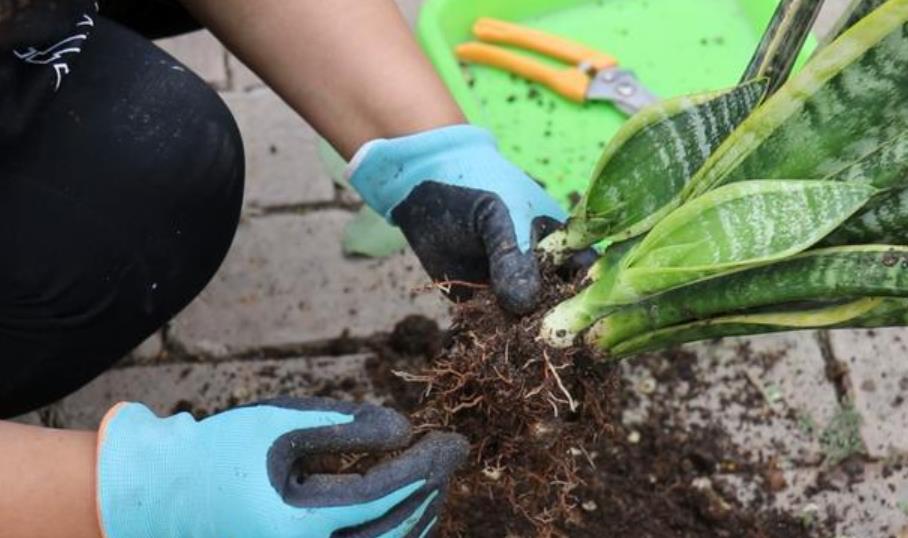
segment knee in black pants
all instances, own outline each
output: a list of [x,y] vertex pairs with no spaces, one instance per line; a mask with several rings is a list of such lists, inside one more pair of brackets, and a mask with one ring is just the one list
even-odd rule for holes
[[50,403],[93,379],[187,305],[210,280],[225,256],[234,235],[242,201],[244,165],[242,143],[233,118],[216,93],[183,66],[139,36],[111,22],[99,18],[89,41],[56,95],[32,118],[22,136],[0,156],[0,251],[5,259],[0,265],[0,416],[11,416]]

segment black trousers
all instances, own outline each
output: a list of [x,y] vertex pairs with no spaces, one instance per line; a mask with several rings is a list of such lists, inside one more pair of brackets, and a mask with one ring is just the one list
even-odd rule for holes
[[[140,34],[106,17],[104,2],[99,13],[80,14],[64,33],[40,43],[22,42],[0,53],[0,417],[13,416],[47,404],[73,391],[103,372],[188,304],[208,282],[224,258],[234,235],[242,202],[244,163],[242,144],[235,122],[223,102],[203,81]],[[154,36],[168,34],[166,24],[128,9],[120,9],[128,24]],[[194,26],[181,10],[165,3],[163,10],[180,31]]]

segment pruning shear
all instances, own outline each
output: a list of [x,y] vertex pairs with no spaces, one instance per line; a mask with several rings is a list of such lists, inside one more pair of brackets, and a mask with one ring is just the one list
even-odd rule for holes
[[[461,44],[455,49],[459,59],[499,68],[544,85],[566,98],[579,103],[594,100],[609,101],[626,114],[632,115],[644,107],[657,101],[657,97],[643,86],[632,71],[620,68],[617,59],[612,56],[561,37],[500,20],[485,17],[477,20],[473,28],[474,35],[480,40]],[[489,43],[510,45],[549,56],[575,66],[567,69],[552,68],[541,62]]]

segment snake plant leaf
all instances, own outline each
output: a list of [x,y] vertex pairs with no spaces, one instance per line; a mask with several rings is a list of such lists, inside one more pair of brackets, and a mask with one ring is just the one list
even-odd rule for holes
[[772,95],[786,80],[791,72],[800,51],[810,31],[823,4],[823,0],[781,0],[743,76],[742,81],[764,78],[768,80],[767,95]]
[[587,342],[606,350],[634,337],[663,328],[774,305],[807,301],[835,301],[866,297],[908,297],[908,247],[885,245],[861,245],[812,250],[777,262],[711,278],[667,291],[615,310],[597,322],[587,334]]
[[834,181],[861,182],[872,185],[881,189],[908,187],[908,130],[887,141],[879,147],[865,155],[862,159],[825,178]]
[[720,184],[756,178],[771,179],[822,179],[859,160],[908,128],[908,65],[908,0],[889,0],[817,54],[802,70],[748,117],[721,145],[687,186],[683,194],[686,199],[699,195]]
[[595,281],[570,298],[560,303],[544,315],[540,330],[540,338],[550,346],[557,348],[567,348],[573,345],[579,334],[599,319],[618,308],[619,304],[615,300],[612,293],[616,286],[617,276],[621,266],[620,259],[607,264],[598,264],[598,274]]
[[[702,340],[732,336],[753,335],[787,331],[836,327],[844,325],[864,327],[869,315],[878,320],[883,310],[891,314],[892,303],[896,303],[903,316],[908,313],[908,299],[863,298],[842,304],[803,309],[783,309],[773,312],[722,316],[669,327],[649,332],[623,342],[610,349],[610,358],[616,358]],[[890,318],[884,323],[891,323]]]
[[747,181],[721,187],[687,203],[666,216],[634,247],[618,260],[612,256],[594,265],[596,276],[593,283],[572,298],[558,305],[544,317],[541,330],[541,337],[554,347],[569,347],[578,333],[618,307],[659,292],[718,274],[776,261],[791,256],[811,247],[840,225],[870,200],[876,190],[867,184],[815,181]]
[[610,245],[605,251],[587,271],[586,278],[589,282],[597,281],[605,275],[610,275],[628,253],[638,247],[639,243],[643,240],[645,236],[638,236],[633,239]]
[[882,5],[887,0],[852,0],[849,4],[842,12],[838,18],[821,40],[821,47],[824,47],[863,18]]
[[896,191],[888,192],[873,201],[847,221],[824,240],[822,244],[830,246],[839,245],[876,243],[897,244],[908,244],[908,188]]
[[904,326],[908,325],[908,299],[902,298],[886,297],[881,304],[868,312],[858,317],[828,328],[874,328]]
[[891,140],[864,158],[830,177],[832,180],[862,182],[890,190],[879,195],[824,240],[823,245],[837,245],[879,243],[908,244],[908,131]]
[[808,310],[780,313],[777,319],[771,314],[759,314],[757,319],[747,315],[721,317],[670,327],[647,333],[618,344],[608,352],[611,358],[618,358],[701,340],[734,336],[741,336],[810,329],[875,328],[903,326],[908,325],[908,298],[864,298],[837,306]]
[[628,239],[647,230],[673,207],[672,203],[687,182],[713,151],[762,99],[766,81],[752,81],[729,90],[667,100],[647,108],[630,119],[615,136],[607,147],[595,170],[588,191],[576,208],[564,231],[550,235],[540,246],[542,250],[553,253],[566,249],[579,250],[605,239],[614,241]]
[[655,226],[638,247],[629,253],[618,276],[618,284],[632,290],[631,297],[637,298],[719,273],[774,261],[799,253],[821,240],[867,203],[876,191],[873,187],[859,183],[842,183],[815,181],[747,181],[724,186],[682,206],[667,216]]
[[607,249],[588,271],[586,277],[587,285],[575,295],[557,305],[544,316],[540,332],[541,338],[553,347],[566,348],[571,346],[579,333],[615,307],[609,292],[613,288],[622,259],[639,244],[641,237],[623,242]]

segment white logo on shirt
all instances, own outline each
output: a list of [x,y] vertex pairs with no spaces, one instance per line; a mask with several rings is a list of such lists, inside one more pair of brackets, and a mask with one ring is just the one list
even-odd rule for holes
[[[82,52],[81,46],[88,37],[88,32],[83,29],[82,33],[78,33],[64,39],[45,49],[39,49],[32,47],[13,51],[17,58],[27,63],[39,65],[51,65],[56,74],[55,91],[59,90],[63,77],[71,72],[66,57]],[[94,20],[86,13],[76,25],[77,28],[89,28],[94,27]]]

